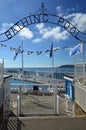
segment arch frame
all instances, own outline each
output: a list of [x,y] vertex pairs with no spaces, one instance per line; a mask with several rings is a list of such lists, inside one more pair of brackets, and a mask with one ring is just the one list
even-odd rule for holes
[[6,31],[0,34],[0,42],[4,42],[10,39],[16,35],[20,31],[24,28],[33,24],[44,23],[49,23],[54,24],[63,28],[69,32],[73,37],[82,42],[86,43],[86,40],[82,37],[86,37],[86,34],[80,31],[80,30],[67,20],[55,14],[50,13],[46,12],[46,9],[44,7],[43,2],[40,10],[38,13],[32,14],[23,18],[18,21]]

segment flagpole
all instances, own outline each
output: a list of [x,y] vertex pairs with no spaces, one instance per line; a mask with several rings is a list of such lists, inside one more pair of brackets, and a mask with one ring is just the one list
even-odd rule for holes
[[23,39],[22,42],[22,76],[23,74],[24,63],[23,52]]
[[[53,40],[52,42],[51,48],[51,52],[50,56],[52,59],[52,78],[54,78],[54,53],[53,44]],[[54,108],[55,106],[55,115],[57,115],[57,90],[56,86],[54,86],[54,82],[53,81],[53,86],[54,88],[55,87],[54,91],[55,97]]]
[[19,103],[19,114],[21,117],[21,102],[22,98],[21,95],[22,89],[20,88],[23,88],[23,72],[24,64],[23,51],[23,41],[21,41],[21,47],[22,51],[21,54],[22,52],[21,58],[22,66],[21,64],[22,70],[22,78],[21,76],[22,81],[22,85],[19,86],[19,96],[20,94]]
[[[52,48],[52,67],[53,79],[54,77],[54,52]],[[53,43],[52,41],[52,45],[53,47]]]
[[83,65],[84,63],[84,43],[82,43],[83,45],[82,49],[83,51],[82,50],[83,58]]
[[[52,77],[54,79],[54,49],[53,49],[53,41],[52,41],[52,46],[51,46],[51,49],[52,49]],[[55,107],[55,115],[58,113],[56,111],[57,111],[57,107],[56,106],[58,105],[56,104],[57,101],[56,101],[56,87],[54,86],[54,82],[53,82],[54,94],[55,94],[54,108]],[[54,87],[55,87],[55,88]]]

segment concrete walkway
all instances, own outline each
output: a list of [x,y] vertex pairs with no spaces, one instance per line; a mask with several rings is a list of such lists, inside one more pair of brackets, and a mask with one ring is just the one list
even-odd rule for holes
[[4,122],[2,127],[1,130],[86,130],[86,116],[80,117],[66,117],[52,116],[42,117],[39,116],[35,117],[21,117],[19,118],[15,117],[11,117],[7,119],[4,119]]

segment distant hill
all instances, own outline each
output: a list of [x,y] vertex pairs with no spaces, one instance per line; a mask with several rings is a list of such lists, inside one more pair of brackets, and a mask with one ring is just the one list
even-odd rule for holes
[[62,65],[60,66],[58,67],[60,68],[74,68],[74,65]]

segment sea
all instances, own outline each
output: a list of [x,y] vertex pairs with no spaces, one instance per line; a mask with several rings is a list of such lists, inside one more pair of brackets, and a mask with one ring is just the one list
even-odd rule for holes
[[[70,72],[74,72],[74,65],[62,65],[62,66],[51,68],[53,67],[49,67],[45,68],[46,67],[42,68],[38,67],[39,68],[23,68],[24,71],[33,72],[50,72],[55,71],[53,72],[61,71],[65,71],[63,72],[69,71]],[[5,68],[5,71],[10,71],[8,70],[13,71],[17,71],[22,69],[20,68]]]

